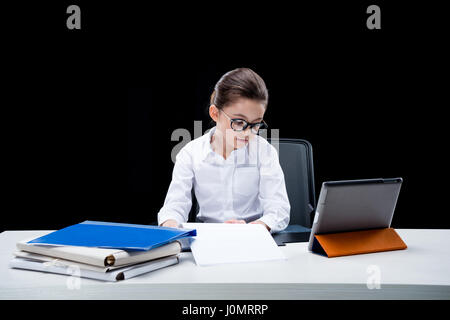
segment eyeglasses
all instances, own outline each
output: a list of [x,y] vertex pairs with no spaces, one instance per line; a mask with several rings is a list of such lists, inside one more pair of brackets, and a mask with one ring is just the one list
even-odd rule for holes
[[223,110],[219,109],[219,110],[223,112],[230,121],[230,125],[233,130],[238,132],[243,131],[245,131],[249,126],[254,134],[258,134],[259,130],[262,129],[267,129],[268,127],[264,120],[260,122],[256,123],[250,123],[243,119],[238,118],[234,118],[234,119],[230,118]]

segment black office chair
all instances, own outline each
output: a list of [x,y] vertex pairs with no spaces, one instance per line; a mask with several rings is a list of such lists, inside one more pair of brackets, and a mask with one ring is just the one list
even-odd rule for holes
[[[291,214],[289,226],[298,226],[311,228],[314,217],[314,211],[316,204],[314,178],[313,159],[312,146],[308,141],[301,139],[297,139],[279,138],[279,160],[284,174],[287,192],[291,207]],[[271,143],[271,138],[267,140]]]
[[[290,218],[289,226],[281,233],[304,233],[309,232],[314,218],[314,211],[316,204],[314,177],[312,146],[308,141],[301,139],[278,138],[279,159],[281,167],[284,173],[287,192],[291,207]],[[189,222],[196,222],[196,217],[199,211],[199,206],[192,189],[192,207],[189,216]],[[305,238],[309,235],[304,234],[301,238]],[[269,143],[272,143],[271,139],[267,139]],[[274,140],[274,146],[278,142]],[[286,240],[285,242],[289,242],[285,236]]]
[[[279,158],[280,164],[284,173],[286,188],[291,207],[289,226],[285,230],[273,235],[275,240],[278,244],[282,243],[297,242],[304,242],[309,240],[310,230],[314,217],[316,203],[312,146],[307,140],[299,139],[279,138]],[[277,141],[272,141],[275,147]],[[266,140],[272,143],[271,139]]]

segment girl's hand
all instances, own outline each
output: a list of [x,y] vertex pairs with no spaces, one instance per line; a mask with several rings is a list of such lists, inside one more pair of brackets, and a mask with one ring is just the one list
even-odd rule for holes
[[241,220],[231,219],[233,220],[228,220],[223,223],[241,224],[246,224],[245,220]]
[[250,224],[261,224],[266,227],[267,230],[270,231],[270,227],[269,227],[263,222],[259,220],[255,220],[255,221],[250,222]]
[[169,219],[165,221],[160,225],[164,227],[178,228],[179,226],[177,221],[173,219]]

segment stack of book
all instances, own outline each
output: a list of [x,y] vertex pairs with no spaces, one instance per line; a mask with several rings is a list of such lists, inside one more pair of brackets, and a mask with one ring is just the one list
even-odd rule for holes
[[107,281],[115,281],[127,279],[162,268],[177,264],[179,260],[179,254],[182,248],[181,241],[196,235],[196,230],[186,230],[143,225],[113,223],[93,221],[87,221],[56,231],[35,239],[19,241],[16,245],[18,250],[14,253],[14,257],[10,262],[10,267],[76,276]]

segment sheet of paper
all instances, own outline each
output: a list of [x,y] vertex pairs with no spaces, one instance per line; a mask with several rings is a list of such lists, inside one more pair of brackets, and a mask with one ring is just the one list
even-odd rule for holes
[[197,265],[202,266],[207,266],[228,263],[259,262],[274,260],[282,260],[286,258],[270,234],[264,226],[257,224],[236,224],[214,223],[184,223],[182,228],[197,229],[197,236],[191,240],[191,250]]

